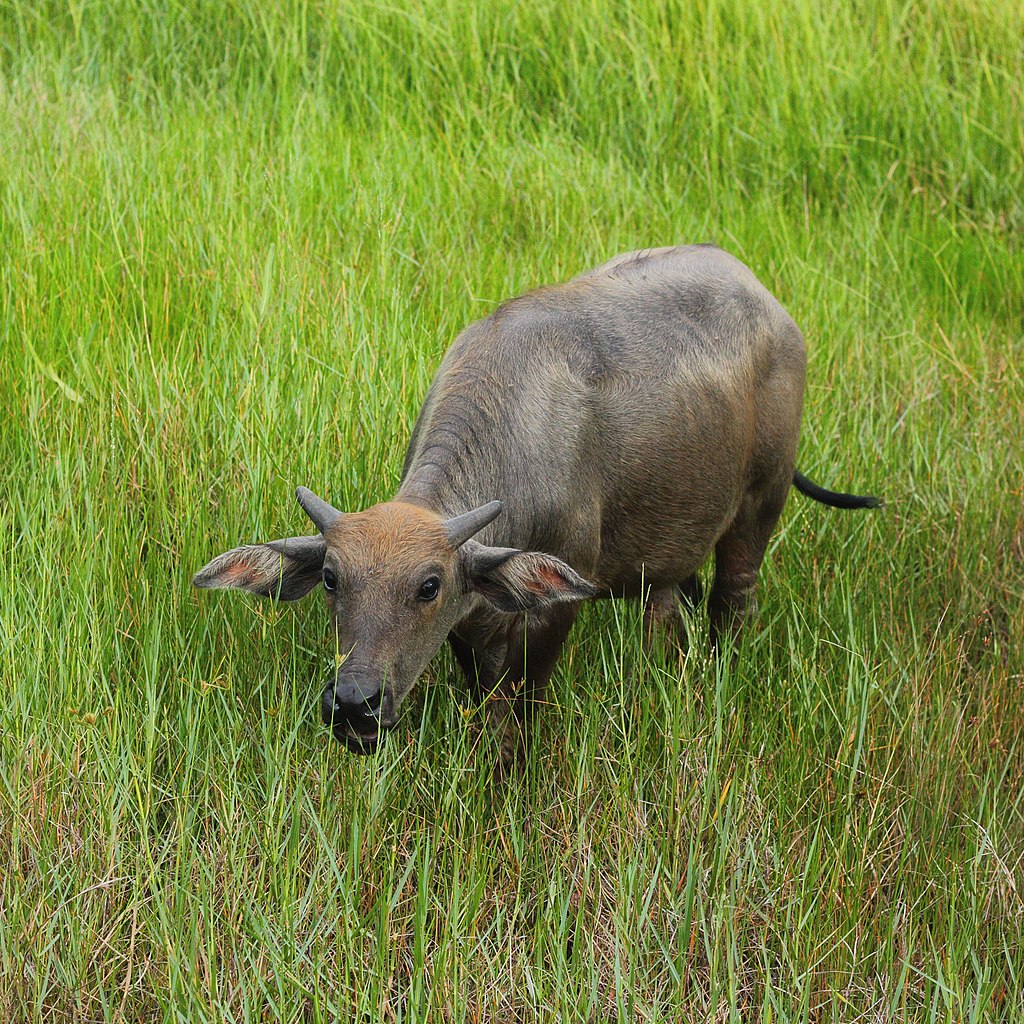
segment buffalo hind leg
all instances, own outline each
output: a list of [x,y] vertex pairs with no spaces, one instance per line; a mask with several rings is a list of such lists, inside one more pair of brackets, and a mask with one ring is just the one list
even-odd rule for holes
[[786,485],[756,499],[747,498],[734,522],[715,545],[715,576],[709,600],[710,635],[712,651],[736,650],[746,621],[753,618],[757,611],[756,587],[758,574],[772,532],[782,511],[789,485],[787,480]]

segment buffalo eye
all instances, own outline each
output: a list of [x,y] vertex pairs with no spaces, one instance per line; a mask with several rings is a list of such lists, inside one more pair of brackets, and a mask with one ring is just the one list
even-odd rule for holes
[[434,600],[438,595],[440,588],[440,579],[436,576],[429,576],[421,585],[417,594],[417,600],[423,602],[429,602]]
[[322,579],[325,590],[331,592],[335,591],[337,584],[337,580],[333,571],[325,567],[322,572]]

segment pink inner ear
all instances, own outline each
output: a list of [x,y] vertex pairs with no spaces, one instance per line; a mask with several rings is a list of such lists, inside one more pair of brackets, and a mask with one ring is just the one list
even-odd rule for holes
[[536,575],[543,586],[530,587],[531,591],[535,593],[542,593],[546,590],[555,591],[565,590],[566,582],[562,576],[556,571],[548,566],[541,564],[537,566]]
[[247,570],[248,567],[242,563],[237,562],[224,570],[224,582],[237,583]]
[[252,585],[260,583],[265,574],[256,569],[246,562],[237,562],[225,571],[225,582],[234,585],[238,585],[245,583]]

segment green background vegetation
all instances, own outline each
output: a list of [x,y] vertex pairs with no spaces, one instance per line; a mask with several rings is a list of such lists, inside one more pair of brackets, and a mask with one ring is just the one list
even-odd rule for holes
[[[0,2],[0,1010],[4,1021],[1020,1020],[1024,1014],[1023,463],[1024,29],[1016,2],[566,2],[270,3],[255,0]],[[512,293],[570,276],[626,248],[713,239],[747,262],[805,329],[811,359],[800,467],[828,486],[883,494],[881,513],[844,514],[792,497],[763,572],[761,621],[735,668],[709,663],[702,614],[685,655],[658,641],[645,650],[637,604],[586,609],[563,656],[523,779],[496,789],[478,723],[445,652],[378,759],[354,759],[319,726],[319,691],[331,656],[319,597],[292,608],[191,591],[190,573],[227,546],[307,530],[292,493],[301,482],[354,509],[391,496],[412,421],[440,355],[461,327]]]

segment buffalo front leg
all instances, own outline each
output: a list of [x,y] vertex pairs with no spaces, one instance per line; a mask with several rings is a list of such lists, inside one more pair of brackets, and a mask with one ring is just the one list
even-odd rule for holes
[[521,618],[510,632],[504,670],[488,706],[489,723],[499,747],[500,767],[505,770],[513,763],[517,755],[525,750],[531,723],[537,707],[543,696],[562,648],[577,615],[579,605],[563,604]]
[[474,697],[479,698],[479,693],[481,686],[481,677],[484,673],[484,657],[472,644],[453,633],[448,635],[448,640],[460,668]]
[[666,629],[679,645],[685,643],[684,613],[691,613],[702,600],[702,589],[700,581],[695,574],[678,585],[650,591],[645,603],[644,614],[644,642],[650,644],[658,627]]
[[508,648],[506,631],[494,631],[483,637],[478,636],[471,642],[453,633],[449,634],[448,639],[458,664],[466,679],[472,700],[479,704],[489,699],[499,690],[502,679],[507,670],[507,654]]

